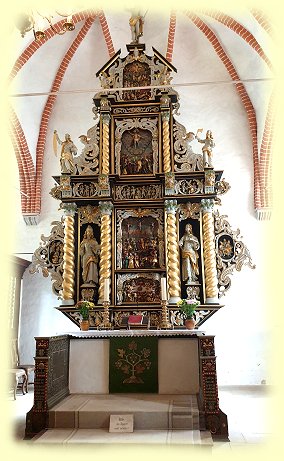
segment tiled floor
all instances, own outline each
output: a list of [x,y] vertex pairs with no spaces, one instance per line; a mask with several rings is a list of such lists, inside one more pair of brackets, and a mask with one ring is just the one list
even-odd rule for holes
[[[230,442],[221,442],[215,441],[213,447],[213,452],[218,453],[239,449],[244,446],[248,447],[261,446],[270,440],[272,430],[268,423],[267,412],[272,395],[266,386],[228,386],[219,388],[220,409],[228,416]],[[32,408],[33,398],[32,386],[30,386],[30,392],[24,396],[19,393],[15,402],[12,396],[10,398],[11,407],[14,415],[13,428],[13,432],[15,439],[23,441],[25,425],[25,415]],[[168,443],[179,444],[179,437],[172,437]],[[139,434],[142,444],[144,439],[145,434]],[[95,435],[100,438],[104,434]],[[73,442],[76,443],[76,436]],[[113,439],[108,442],[113,442]]]

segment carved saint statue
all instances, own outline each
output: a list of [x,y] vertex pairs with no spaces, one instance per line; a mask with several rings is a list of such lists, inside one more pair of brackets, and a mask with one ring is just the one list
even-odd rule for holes
[[89,224],[86,230],[82,241],[80,245],[80,251],[82,270],[82,276],[84,283],[98,284],[98,259],[100,252],[100,246],[97,241],[93,234],[93,229]]
[[191,224],[187,224],[185,228],[184,234],[179,242],[179,246],[181,247],[182,267],[182,280],[188,284],[197,280],[197,276],[199,275],[198,260],[199,256],[197,251],[200,247],[198,239],[192,233],[192,228]]
[[143,30],[144,18],[140,13],[139,11],[135,10],[130,10],[131,12],[131,17],[129,21],[130,29],[131,27],[132,42],[130,42],[134,44],[139,43],[139,38],[144,35],[143,34]]
[[[77,153],[77,149],[71,138],[70,134],[65,134],[65,140],[61,141],[56,130],[54,130],[54,138],[61,147],[61,155],[60,159],[61,171],[62,174],[70,173],[68,174],[75,174],[76,172],[76,168],[74,163],[74,159],[73,155],[75,156]],[[54,145],[55,147],[55,143],[54,141]]]
[[[205,139],[200,139],[198,136],[198,131],[196,137],[196,138],[199,142],[204,144],[203,148],[202,146],[203,160],[204,168],[213,168],[212,159],[212,150],[215,146],[212,133],[209,129],[206,133],[206,135]],[[200,131],[202,130],[197,130]]]

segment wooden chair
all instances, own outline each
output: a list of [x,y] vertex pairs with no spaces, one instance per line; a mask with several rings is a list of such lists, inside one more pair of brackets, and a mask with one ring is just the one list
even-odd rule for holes
[[35,366],[34,364],[24,364],[20,363],[19,356],[18,344],[18,340],[16,339],[12,339],[12,348],[11,352],[12,356],[11,358],[12,360],[12,365],[13,369],[24,370],[27,379],[25,381],[25,392],[28,393],[29,375],[29,373],[34,372]]

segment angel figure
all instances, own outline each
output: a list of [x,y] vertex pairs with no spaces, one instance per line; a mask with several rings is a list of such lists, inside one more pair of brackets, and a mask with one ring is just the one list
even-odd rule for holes
[[61,141],[56,130],[54,130],[54,150],[57,155],[57,142],[61,147],[61,155],[60,159],[61,171],[62,174],[75,174],[76,170],[74,162],[74,157],[77,153],[77,148],[73,142],[69,133],[65,134],[65,138],[64,141]]
[[204,144],[203,148],[202,146],[203,160],[204,168],[213,168],[212,159],[212,150],[215,146],[212,133],[210,130],[207,130],[205,139],[200,139],[198,135],[198,132],[203,130],[201,129],[200,128],[197,132],[196,138],[199,142]]

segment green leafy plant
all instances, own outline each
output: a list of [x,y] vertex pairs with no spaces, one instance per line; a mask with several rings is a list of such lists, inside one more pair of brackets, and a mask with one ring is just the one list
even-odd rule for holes
[[88,320],[89,318],[89,313],[95,306],[93,302],[87,301],[79,301],[76,305],[75,307],[79,308],[79,312],[82,318],[82,320]]
[[182,313],[183,313],[186,319],[190,319],[192,318],[197,306],[201,303],[195,299],[181,299],[181,300],[177,302],[177,305]]

